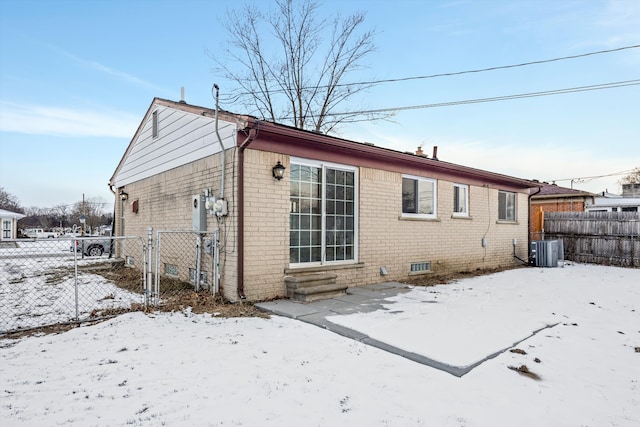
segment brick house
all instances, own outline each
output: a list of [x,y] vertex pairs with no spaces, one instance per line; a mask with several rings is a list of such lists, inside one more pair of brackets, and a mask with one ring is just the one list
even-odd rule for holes
[[[202,228],[221,230],[220,292],[232,302],[242,298],[253,300],[299,295],[297,289],[308,279],[332,288],[406,279],[410,276],[512,266],[517,264],[513,254],[526,257],[528,249],[529,194],[534,182],[453,164],[418,154],[400,152],[225,112],[219,112],[216,129],[216,110],[155,98],[145,115],[109,182],[116,196],[115,235],[147,236],[147,227],[156,229],[192,230],[196,221],[193,211],[199,197],[209,196]],[[284,171],[281,179],[275,172]]]
[[555,184],[551,184],[544,182],[539,190],[533,190],[530,199],[530,236],[531,240],[538,240],[542,239],[543,224],[544,212],[581,212],[585,211],[585,207],[593,203],[595,195],[591,193],[575,189],[562,187]]

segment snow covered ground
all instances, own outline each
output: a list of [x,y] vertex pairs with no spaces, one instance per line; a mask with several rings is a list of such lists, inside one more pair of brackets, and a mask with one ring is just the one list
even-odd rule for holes
[[20,240],[18,247],[0,247],[0,332],[12,331],[22,328],[32,328],[80,319],[89,318],[92,312],[112,308],[128,308],[133,303],[143,303],[142,294],[130,292],[118,287],[100,275],[79,271],[77,283],[74,274],[74,261],[81,267],[102,263],[108,259],[108,255],[82,258],[80,253],[75,254],[70,249],[75,242],[71,239]]
[[[459,378],[301,322],[280,317],[227,319],[189,313],[130,313],[93,326],[80,327],[61,334],[0,341],[0,426],[199,426],[238,425],[317,426],[638,426],[640,422],[640,270],[586,265],[569,265],[555,269],[519,269],[428,288],[419,288],[390,299],[385,311],[334,317],[330,319],[395,345],[451,364],[467,365],[530,335],[534,330],[556,323],[516,345],[518,353],[505,351]],[[531,373],[527,376],[513,369],[525,365]]]

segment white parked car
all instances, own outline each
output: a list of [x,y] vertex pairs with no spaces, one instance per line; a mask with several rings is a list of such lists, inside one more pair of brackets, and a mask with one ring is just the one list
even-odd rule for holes
[[59,237],[59,233],[58,232],[48,231],[44,231],[43,229],[39,228],[28,228],[23,231],[23,235],[30,238],[55,238]]

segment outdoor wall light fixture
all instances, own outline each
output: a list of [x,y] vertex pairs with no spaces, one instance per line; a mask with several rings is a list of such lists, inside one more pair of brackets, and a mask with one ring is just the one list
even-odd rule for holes
[[119,194],[120,198],[122,201],[126,201],[128,198],[128,193],[125,192],[121,190]]
[[272,173],[274,178],[278,180],[280,180],[283,178],[285,169],[287,169],[282,165],[280,161],[278,161],[276,165],[272,168]]

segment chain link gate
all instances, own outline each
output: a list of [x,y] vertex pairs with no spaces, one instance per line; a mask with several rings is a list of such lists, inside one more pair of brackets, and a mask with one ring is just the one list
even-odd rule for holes
[[139,307],[145,304],[144,294],[146,277],[143,273],[148,262],[147,251],[143,239],[136,237],[91,236],[87,237],[68,237],[45,239],[20,239],[0,242],[0,334],[66,323],[80,323]]
[[149,297],[148,301],[150,305],[161,306],[184,295],[203,290],[207,290],[213,294],[218,293],[220,276],[219,269],[219,231],[170,231],[162,230],[156,232],[155,245],[154,280],[147,279]]

